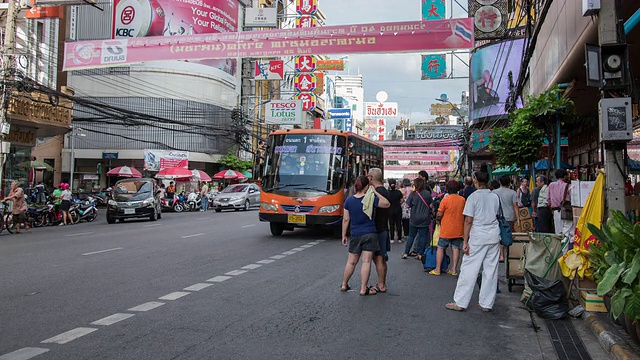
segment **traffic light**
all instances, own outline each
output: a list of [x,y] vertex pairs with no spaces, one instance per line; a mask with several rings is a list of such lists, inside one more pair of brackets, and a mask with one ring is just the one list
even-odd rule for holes
[[241,110],[236,108],[232,110],[231,115],[232,122],[234,126],[239,126],[241,125],[242,117]]

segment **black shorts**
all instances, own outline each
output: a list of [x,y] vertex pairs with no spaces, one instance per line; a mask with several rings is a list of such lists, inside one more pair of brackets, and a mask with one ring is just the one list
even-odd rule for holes
[[349,253],[360,255],[362,251],[366,251],[375,252],[380,250],[378,235],[376,233],[372,233],[359,236],[353,237],[349,240],[349,244],[348,249]]
[[63,211],[69,211],[71,203],[71,201],[69,200],[62,200],[62,201],[60,205],[60,210]]
[[22,213],[14,214],[13,214],[12,218],[14,223],[24,223],[27,221],[26,212],[20,212]]

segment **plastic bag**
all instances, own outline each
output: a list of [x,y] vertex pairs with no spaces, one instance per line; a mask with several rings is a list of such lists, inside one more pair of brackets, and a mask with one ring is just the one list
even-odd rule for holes
[[567,298],[567,294],[563,283],[559,280],[552,281],[535,275],[525,269],[525,280],[533,292],[529,300],[529,304],[539,317],[546,319],[561,319],[565,318],[569,309]]

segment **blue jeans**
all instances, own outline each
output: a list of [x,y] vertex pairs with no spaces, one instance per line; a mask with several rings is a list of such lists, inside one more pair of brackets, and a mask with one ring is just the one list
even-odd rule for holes
[[207,211],[208,209],[208,199],[205,195],[201,200],[201,208],[203,211]]
[[429,228],[427,227],[417,227],[410,224],[409,231],[404,253],[407,254],[409,253],[414,243],[414,239],[418,236],[418,254],[423,255],[425,251],[426,247],[427,239],[427,235]]

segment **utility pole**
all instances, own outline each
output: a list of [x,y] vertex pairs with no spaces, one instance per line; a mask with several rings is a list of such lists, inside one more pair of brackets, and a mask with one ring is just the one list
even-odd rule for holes
[[19,4],[14,0],[8,0],[8,7],[5,28],[4,42],[2,48],[2,92],[0,95],[0,135],[2,139],[0,146],[0,192],[4,191],[3,180],[6,152],[10,145],[9,143],[5,142],[5,137],[9,134],[10,128],[7,115],[11,94],[9,83],[14,80],[13,75],[15,47],[16,19],[19,11]]
[[[626,142],[622,141],[616,142],[604,142],[604,160],[606,173],[605,192],[605,198],[608,218],[613,210],[625,212],[625,180],[623,170],[626,166],[624,159],[624,151],[626,147]],[[598,28],[599,42],[600,47],[608,45],[620,44],[620,40],[618,36],[618,19],[616,5],[616,0],[602,0],[601,5]],[[599,108],[601,127],[605,125],[603,122],[603,107],[601,102]],[[602,101],[613,96],[607,96],[605,91]],[[604,55],[601,61],[605,62]],[[627,90],[622,92],[628,94]]]

